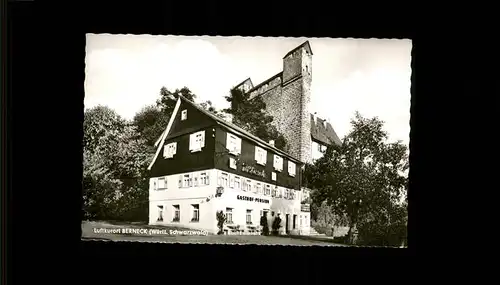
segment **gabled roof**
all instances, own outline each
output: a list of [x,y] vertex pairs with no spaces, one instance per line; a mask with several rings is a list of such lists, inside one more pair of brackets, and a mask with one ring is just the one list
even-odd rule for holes
[[157,149],[152,161],[150,165],[148,166],[148,170],[152,170],[151,169],[159,154],[167,136],[170,131],[170,130],[178,112],[181,102],[180,97],[177,101],[172,114],[170,118],[167,126],[165,130],[162,134],[159,139],[155,144],[156,147],[157,145]]
[[269,149],[276,153],[285,157],[292,161],[301,164],[303,163],[293,157],[289,154],[273,146],[240,127],[237,126],[222,119],[207,111],[193,102],[188,100],[182,96],[179,96],[179,100],[180,100],[191,105],[204,114],[216,121],[217,124],[224,127],[228,129],[237,135],[245,137],[250,140],[264,148]]
[[316,117],[311,113],[311,135],[313,139],[324,144],[331,145],[333,144],[340,145],[343,144],[334,130],[330,123],[326,122],[326,120]]
[[287,53],[283,58],[283,59],[287,57],[291,54],[297,50],[301,48],[305,48],[312,56],[313,54],[309,41],[306,41],[297,47]]

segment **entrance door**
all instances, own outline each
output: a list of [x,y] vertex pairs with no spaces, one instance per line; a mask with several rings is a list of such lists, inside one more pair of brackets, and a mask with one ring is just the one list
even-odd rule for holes
[[294,226],[291,228],[295,230],[296,229],[296,225],[297,215],[293,215],[293,224],[292,225]]
[[289,214],[286,214],[286,219],[285,228],[287,235],[289,231]]

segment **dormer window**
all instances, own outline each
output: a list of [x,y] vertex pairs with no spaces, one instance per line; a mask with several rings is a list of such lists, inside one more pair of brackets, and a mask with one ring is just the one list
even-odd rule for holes
[[230,154],[238,155],[241,154],[241,139],[234,135],[230,133],[227,133],[227,136],[226,147],[228,150]]
[[284,170],[283,169],[283,160],[280,156],[276,155],[274,155],[274,163],[273,165],[275,170],[280,171]]
[[181,115],[181,120],[186,120],[187,118],[187,110],[185,109],[186,110],[182,110]]
[[166,177],[162,177],[158,178],[158,185],[157,190],[162,190],[167,189],[167,181]]
[[205,143],[205,131],[199,131],[201,132],[197,132],[190,135],[190,144],[189,148],[191,152],[194,152],[201,151],[201,149],[205,146],[204,141]]
[[288,161],[288,172],[290,176],[295,177],[296,173],[296,167],[295,163],[294,163],[290,161]]
[[256,146],[255,147],[255,159],[258,165],[259,164],[265,166],[267,159],[267,151],[260,147]]
[[164,146],[164,151],[163,155],[165,159],[173,158],[173,157],[176,153],[176,142],[173,142]]

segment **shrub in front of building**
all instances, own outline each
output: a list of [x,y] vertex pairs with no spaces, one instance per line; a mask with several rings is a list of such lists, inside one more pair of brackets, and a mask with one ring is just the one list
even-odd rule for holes
[[265,236],[269,235],[269,230],[268,226],[267,217],[264,215],[261,217],[260,224],[262,227],[262,235],[266,235]]
[[222,210],[216,213],[217,225],[217,226],[219,229],[218,233],[216,234],[220,235],[224,234],[223,228],[224,224],[226,221],[226,217]]
[[277,215],[273,222],[272,227],[272,234],[275,235],[279,235],[279,230],[281,226],[281,218],[278,216]]

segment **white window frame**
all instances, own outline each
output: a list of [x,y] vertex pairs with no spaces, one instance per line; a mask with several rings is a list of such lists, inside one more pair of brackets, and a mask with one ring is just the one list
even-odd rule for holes
[[252,211],[251,209],[247,209],[246,212],[246,223],[247,225],[251,225],[253,223],[252,220]]
[[234,189],[239,190],[243,189],[241,187],[241,178],[239,176],[235,176],[234,179]]
[[230,182],[230,178],[228,173],[224,172],[220,172],[219,177],[219,186],[225,187],[229,187]]
[[185,109],[181,111],[181,121],[187,120],[187,109]]
[[177,143],[175,141],[164,146],[164,151],[163,155],[165,159],[173,158],[173,157],[176,153],[176,147]]
[[269,184],[266,184],[265,186],[264,195],[266,196],[270,196],[271,194],[271,188]]
[[201,186],[208,185],[210,184],[209,177],[209,173],[207,172],[201,172],[199,176],[199,183],[198,181],[200,187]]
[[256,191],[254,191],[258,194],[262,194],[260,195],[264,194],[263,188],[264,188],[262,184],[262,183],[257,182],[256,185]]
[[271,175],[271,179],[274,181],[278,180],[277,179],[277,173],[276,172],[272,172]]
[[192,217],[191,222],[199,222],[200,218],[200,213],[199,204],[194,204],[190,205],[192,206],[192,212],[193,216]]
[[244,182],[245,182],[243,186],[244,187],[244,191],[251,192],[252,190],[252,181],[248,179],[245,179]]
[[202,149],[205,145],[205,132],[204,130],[191,134],[190,137],[190,143],[189,148],[191,152],[198,152],[202,150]]
[[274,154],[274,161],[273,166],[276,171],[282,171],[283,169],[283,158],[281,156]]
[[228,150],[230,154],[237,155],[241,154],[241,145],[242,143],[241,138],[240,138],[233,134],[228,132],[227,135],[226,143],[226,147]]
[[186,188],[193,187],[193,174],[183,174],[182,177],[182,187],[180,188]]
[[[160,177],[156,180],[158,180],[157,186],[155,190],[159,191],[164,190],[166,190],[168,187],[168,182],[167,177]],[[161,187],[160,182],[160,180],[162,180],[164,184],[162,185],[165,187]]]
[[258,146],[255,146],[255,159],[257,163],[263,166],[265,166],[267,161],[267,151],[264,149]]
[[164,206],[162,205],[157,205],[158,213],[157,221],[162,222],[164,221],[163,215],[164,213]]
[[295,177],[296,175],[296,164],[294,162],[290,161],[288,161],[288,172],[289,176]]
[[237,166],[236,159],[232,157],[229,157],[229,167],[232,169],[237,169]]
[[173,223],[175,219],[178,218],[178,220],[174,222],[180,222],[180,205],[173,205],[174,210],[174,214],[172,219]]
[[233,208],[226,207],[226,223],[228,224],[232,224],[234,223],[233,218]]

